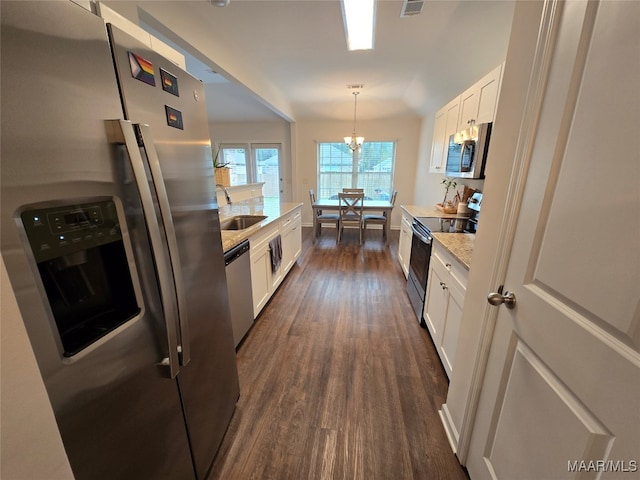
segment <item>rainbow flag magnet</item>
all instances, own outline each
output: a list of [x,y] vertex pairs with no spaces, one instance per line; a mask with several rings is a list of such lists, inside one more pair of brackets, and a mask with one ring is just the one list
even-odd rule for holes
[[155,79],[153,65],[150,61],[134,53],[129,51],[128,54],[131,72],[134,78],[152,86],[155,86]]

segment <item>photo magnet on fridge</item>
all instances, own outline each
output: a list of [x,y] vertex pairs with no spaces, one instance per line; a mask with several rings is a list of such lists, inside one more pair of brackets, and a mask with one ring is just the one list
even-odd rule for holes
[[179,97],[178,81],[177,77],[168,72],[160,67],[160,72],[162,87],[163,90],[175,96]]
[[152,63],[144,58],[129,51],[128,54],[131,72],[133,77],[152,86],[155,86],[155,77]]
[[172,127],[182,130],[184,130],[182,116],[182,112],[167,105],[165,105],[166,116],[167,120],[167,124]]

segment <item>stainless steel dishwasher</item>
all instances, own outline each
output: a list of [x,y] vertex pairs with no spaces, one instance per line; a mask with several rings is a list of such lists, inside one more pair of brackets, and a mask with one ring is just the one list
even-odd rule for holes
[[226,272],[228,293],[235,346],[237,347],[253,324],[253,306],[251,280],[249,246],[249,241],[246,240],[224,253],[224,257],[226,268]]

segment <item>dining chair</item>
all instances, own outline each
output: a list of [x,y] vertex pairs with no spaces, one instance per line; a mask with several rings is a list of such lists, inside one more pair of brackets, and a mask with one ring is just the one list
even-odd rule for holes
[[[387,229],[386,224],[389,220],[386,211],[381,214],[367,214],[363,216],[363,228],[365,231],[364,233],[366,234],[367,223],[368,224],[382,225],[383,236],[383,240],[386,242],[387,241],[386,234]],[[390,201],[393,207],[395,203],[397,195],[397,191],[393,190]]]
[[316,203],[316,195],[314,190],[310,189],[309,192],[311,204],[314,216],[313,227],[313,241],[315,242],[316,238],[321,235],[321,227],[322,223],[334,223],[336,228],[336,242],[338,241],[339,227],[339,214],[333,213],[323,213],[321,209],[317,209],[312,206]]
[[364,193],[360,192],[361,193],[339,193],[339,217],[338,242],[341,240],[343,229],[345,225],[355,225],[359,230],[359,243],[362,244],[363,226],[363,209]]
[[342,189],[343,193],[364,193],[364,188],[344,188]]

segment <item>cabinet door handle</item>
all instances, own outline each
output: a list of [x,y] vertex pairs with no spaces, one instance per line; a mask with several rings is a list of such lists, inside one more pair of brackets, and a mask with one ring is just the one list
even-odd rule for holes
[[449,289],[448,288],[445,282],[440,282],[440,286],[442,287],[443,290]]
[[452,264],[451,263],[447,263],[444,265],[448,268],[451,268]]

